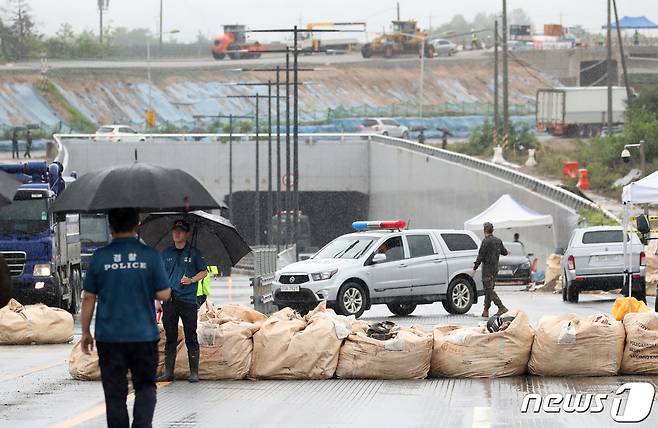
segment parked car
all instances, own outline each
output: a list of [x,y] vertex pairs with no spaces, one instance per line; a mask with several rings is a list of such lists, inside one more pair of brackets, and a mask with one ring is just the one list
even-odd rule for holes
[[431,43],[437,56],[451,56],[457,53],[458,49],[457,45],[449,40],[443,39],[434,39],[429,43]]
[[528,285],[531,281],[531,260],[522,243],[516,242],[504,242],[504,246],[508,251],[508,255],[499,257],[499,270],[496,279],[496,283],[513,282],[520,282]]
[[395,120],[387,118],[365,118],[358,129],[359,133],[377,134],[380,135],[408,139],[409,135],[409,130],[406,126],[402,125]]
[[130,126],[124,125],[103,125],[95,133],[94,141],[124,142],[137,142],[146,141],[146,136],[140,133]]
[[472,232],[461,230],[368,230],[344,235],[333,240],[309,259],[291,264],[276,272],[272,287],[274,302],[279,308],[290,307],[304,314],[323,300],[339,313],[359,317],[374,304],[386,304],[391,312],[400,316],[410,315],[418,305],[441,301],[446,311],[452,314],[465,314],[484,292],[479,270],[474,279],[469,276],[478,252],[479,240]]
[[[564,253],[561,265],[563,284],[563,301],[578,303],[580,290],[599,290],[608,291],[620,288],[628,296],[628,290],[623,287],[624,281],[623,238],[622,227],[606,226],[580,228],[573,231],[567,248]],[[628,251],[630,255],[633,295],[644,300],[646,294],[645,270],[646,260],[643,245],[636,234],[630,233],[628,237]]]

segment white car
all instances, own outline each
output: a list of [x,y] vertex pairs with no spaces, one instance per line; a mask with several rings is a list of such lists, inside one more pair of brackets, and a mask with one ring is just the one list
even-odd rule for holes
[[406,126],[402,125],[393,119],[387,118],[365,118],[362,122],[358,129],[359,133],[377,134],[380,135],[406,139],[409,139],[409,130]]
[[457,45],[449,40],[443,39],[433,39],[430,43],[432,44],[436,56],[451,56],[457,53],[458,49]]
[[[323,300],[339,313],[359,317],[374,304],[386,304],[395,315],[406,316],[413,312],[417,305],[441,301],[447,312],[454,314],[465,314],[484,292],[479,269],[473,279],[470,275],[479,249],[479,240],[473,232],[461,230],[407,230],[394,228],[399,222],[390,222],[394,224],[390,229],[370,230],[343,235],[333,240],[309,259],[291,264],[276,272],[272,287],[274,302],[279,308],[291,307],[304,314]],[[357,222],[353,225],[355,229],[363,228],[358,224],[370,224],[379,222]]]
[[[561,265],[563,281],[563,300],[568,302],[577,303],[579,299],[579,292],[585,290],[599,290],[608,291],[616,289],[622,289],[623,294],[628,295],[628,291],[623,291],[624,285],[623,236],[621,227],[611,226],[598,226],[596,227],[580,228],[573,231],[567,248],[564,252]],[[643,299],[646,294],[646,259],[643,245],[636,233],[629,233],[628,250],[630,255],[633,295]]]
[[97,130],[95,134],[94,141],[123,142],[139,142],[146,141],[146,136],[140,133],[130,126],[124,125],[104,125]]

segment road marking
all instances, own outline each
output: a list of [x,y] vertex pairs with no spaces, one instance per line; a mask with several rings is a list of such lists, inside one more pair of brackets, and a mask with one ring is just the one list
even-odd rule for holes
[[472,420],[473,418],[472,428],[488,428],[491,426],[490,421],[490,407],[473,407],[473,415]]
[[[53,428],[70,428],[78,426],[93,419],[97,418],[105,414],[106,410],[105,403],[98,405],[79,415],[75,417],[66,420],[57,424],[53,425]],[[156,388],[160,389],[168,385],[173,382],[156,382]],[[130,392],[127,397],[127,402],[133,401],[135,397],[134,392]]]
[[7,375],[0,377],[0,382],[6,382],[4,381],[14,380],[27,375],[44,370],[45,370],[65,364],[65,360],[53,363],[48,363],[38,366],[19,371],[12,374]]

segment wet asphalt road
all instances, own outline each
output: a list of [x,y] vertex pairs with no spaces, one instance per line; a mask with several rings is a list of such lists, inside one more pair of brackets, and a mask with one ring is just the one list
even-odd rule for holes
[[[643,381],[658,385],[658,377],[560,378],[543,378],[528,376],[490,380],[434,379],[418,381],[347,380],[202,382],[195,386],[182,381],[159,385],[155,427],[225,426],[230,427],[439,427],[445,426],[494,427],[520,426],[547,427],[569,426],[594,427],[619,425],[609,416],[615,390],[626,381]],[[42,346],[13,346],[0,348],[0,426],[65,426],[105,426],[102,388],[99,382],[82,382],[69,379],[66,360],[73,344]],[[585,316],[595,312],[609,312],[615,296],[581,295],[581,304],[564,304],[558,294],[519,291],[519,287],[499,287],[499,293],[507,307],[527,310],[532,323],[537,323],[543,315],[570,312]],[[555,413],[522,414],[520,410],[524,395],[534,391],[545,396],[550,393],[610,393],[603,412],[596,414]],[[421,306],[410,317],[392,317],[385,306],[376,306],[363,316],[367,321],[389,318],[402,325],[420,324],[428,328],[441,324],[476,325],[481,322],[482,299],[467,315],[449,316],[439,304]],[[212,300],[219,303],[248,303],[251,291],[246,276],[214,282]],[[652,415],[638,426],[656,426],[658,422],[658,406],[654,405]],[[76,319],[76,342],[79,337],[79,323]],[[654,297],[648,303],[653,307]]]

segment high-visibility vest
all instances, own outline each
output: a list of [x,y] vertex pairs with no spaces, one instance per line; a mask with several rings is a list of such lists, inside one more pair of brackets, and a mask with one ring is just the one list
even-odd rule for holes
[[197,296],[210,296],[210,291],[211,275],[218,275],[219,272],[217,266],[207,266],[208,275],[200,281],[198,283]]
[[477,41],[478,37],[477,33],[476,32],[472,32],[471,37],[472,35],[472,41]]

